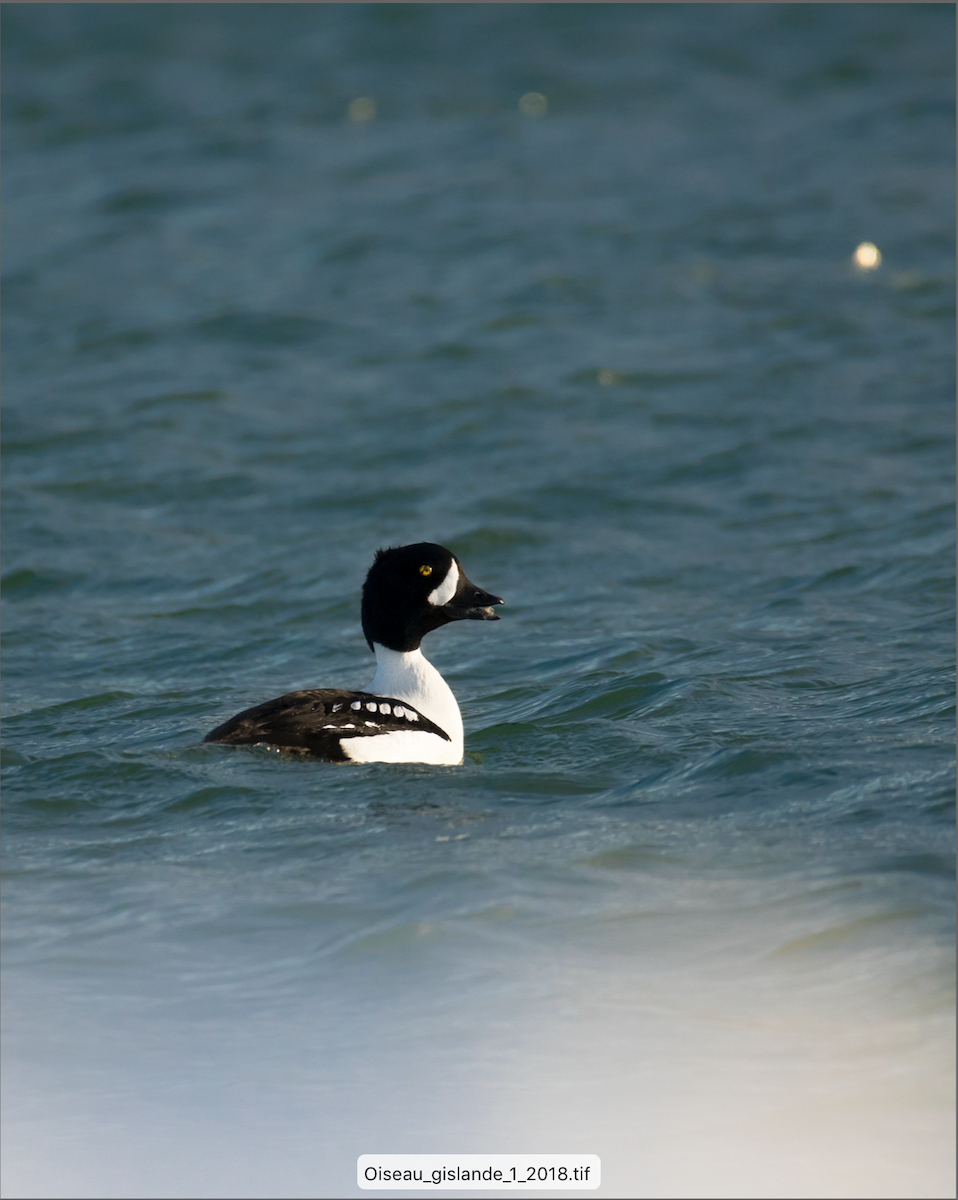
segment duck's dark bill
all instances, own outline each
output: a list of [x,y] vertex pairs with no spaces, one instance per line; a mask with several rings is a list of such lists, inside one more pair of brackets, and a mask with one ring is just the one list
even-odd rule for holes
[[[500,619],[499,615],[494,612],[491,607],[473,607],[466,609],[462,609],[456,610],[456,615],[464,619],[472,619],[479,620],[496,621]],[[500,600],[495,600],[494,603],[505,603]],[[452,609],[453,605],[448,607]]]
[[456,593],[452,600],[442,607],[451,619],[500,620],[499,616],[492,610],[491,606],[505,604],[502,599],[477,587],[463,575]]

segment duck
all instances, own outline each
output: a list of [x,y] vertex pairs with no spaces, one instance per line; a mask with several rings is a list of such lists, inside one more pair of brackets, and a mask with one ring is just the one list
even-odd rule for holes
[[377,550],[362,589],[361,624],[368,645],[376,659],[376,672],[366,690],[314,689],[294,691],[241,712],[208,733],[202,742],[224,745],[265,746],[271,750],[338,763],[417,763],[458,766],[463,760],[464,736],[461,712],[452,690],[435,667],[422,655],[421,642],[427,633],[458,620],[495,621],[501,618],[492,609],[505,601],[470,582],[455,554],[439,544],[423,542]]

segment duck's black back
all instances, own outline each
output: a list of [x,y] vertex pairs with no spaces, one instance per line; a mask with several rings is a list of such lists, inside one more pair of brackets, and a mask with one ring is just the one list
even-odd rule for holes
[[[351,761],[343,746],[345,740],[391,733],[420,732],[432,733],[449,742],[447,734],[406,702],[367,693],[332,689],[314,689],[293,692],[241,712],[215,729],[203,739],[204,743],[239,745],[265,744],[286,752],[338,762]],[[414,716],[395,716],[395,707]],[[383,704],[389,707],[390,713],[381,712]]]

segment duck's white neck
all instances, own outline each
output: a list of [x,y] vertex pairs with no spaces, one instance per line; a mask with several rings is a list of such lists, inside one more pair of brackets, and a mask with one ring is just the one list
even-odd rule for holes
[[463,749],[463,726],[459,708],[451,689],[433,665],[425,659],[419,649],[407,652],[397,652],[374,642],[377,665],[376,674],[366,690],[374,694],[406,701],[445,731],[449,735],[459,760]]

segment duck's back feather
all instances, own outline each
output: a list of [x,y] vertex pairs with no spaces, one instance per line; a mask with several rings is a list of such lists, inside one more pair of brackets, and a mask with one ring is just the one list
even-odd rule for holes
[[203,742],[236,745],[265,744],[287,752],[338,762],[351,761],[342,744],[353,739],[387,734],[427,733],[449,742],[450,738],[444,731],[407,702],[370,693],[329,689],[312,689],[293,692],[241,712],[215,729],[204,738]]

